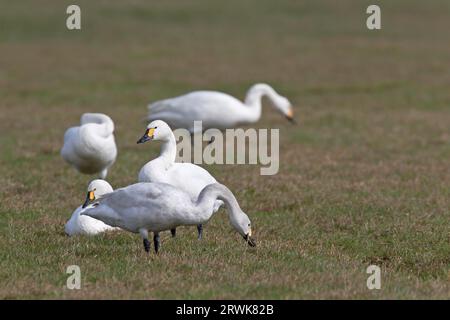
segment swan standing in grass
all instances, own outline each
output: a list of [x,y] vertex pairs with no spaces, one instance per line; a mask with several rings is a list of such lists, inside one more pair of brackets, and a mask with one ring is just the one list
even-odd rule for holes
[[85,203],[74,211],[71,217],[65,226],[65,233],[70,236],[77,235],[95,235],[107,231],[115,230],[116,228],[107,225],[101,221],[88,216],[80,215],[80,214],[90,201],[98,199],[102,196],[109,193],[113,192],[113,189],[109,183],[103,180],[98,179],[91,182],[88,187],[88,191]]
[[199,132],[195,132],[194,121],[201,120],[203,132],[209,128],[215,128],[220,129],[233,128],[241,124],[255,123],[261,118],[261,97],[267,96],[275,108],[279,111],[289,120],[294,122],[292,106],[288,99],[280,95],[270,86],[266,84],[254,84],[248,91],[244,103],[230,95],[221,92],[213,91],[196,91],[177,97],[154,102],[148,106],[149,115],[147,120],[152,121],[158,119],[163,120],[169,124],[172,129],[180,128],[184,128],[188,130],[193,134]]
[[[198,197],[202,189],[208,185],[217,182],[215,178],[207,171],[199,166],[191,163],[175,163],[177,149],[175,137],[170,127],[163,121],[159,120],[155,120],[148,125],[145,133],[137,142],[138,144],[153,140],[157,140],[162,141],[161,152],[159,157],[149,162],[141,168],[138,177],[138,182],[156,182],[167,183],[181,189],[188,194],[194,201]],[[224,202],[217,200],[214,206],[215,213]],[[202,225],[197,226],[199,240],[202,236]],[[171,230],[173,236],[175,236],[175,229]]]
[[63,159],[73,166],[80,172],[86,174],[94,174],[98,173],[102,179],[106,178],[108,169],[115,161],[117,154],[117,150],[113,133],[114,129],[114,123],[107,115],[99,113],[84,113],[81,118],[81,126],[69,128],[65,133],[64,138],[64,144],[61,150],[61,155]]
[[214,212],[214,207],[217,200],[223,200],[226,206],[231,224],[239,234],[243,236],[250,246],[256,246],[255,242],[251,237],[251,224],[249,218],[241,209],[236,199],[230,190],[223,185],[217,183],[206,186],[201,192],[197,200],[193,201],[189,194],[173,186],[163,183],[138,183],[117,190],[102,197],[87,207],[81,214],[100,220],[112,226],[118,227],[134,233],[138,233],[142,236],[145,251],[150,252],[150,243],[148,239],[148,233],[153,232],[154,249],[157,254],[160,247],[159,232],[172,229],[178,226],[204,224],[210,219]]

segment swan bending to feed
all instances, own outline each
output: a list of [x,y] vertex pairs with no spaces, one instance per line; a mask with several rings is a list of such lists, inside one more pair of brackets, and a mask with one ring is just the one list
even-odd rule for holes
[[197,200],[193,201],[187,193],[173,186],[163,183],[136,183],[105,195],[88,206],[81,214],[100,220],[112,226],[116,226],[134,233],[139,233],[143,239],[144,248],[146,252],[150,252],[150,243],[148,239],[148,233],[153,232],[154,249],[157,254],[160,247],[159,232],[172,229],[178,226],[204,224],[210,219],[214,212],[214,206],[217,199],[223,200],[226,206],[231,224],[238,233],[252,246],[257,245],[251,237],[251,224],[249,218],[241,209],[236,199],[230,190],[223,185],[217,183],[206,186],[201,192]]
[[98,179],[92,181],[89,185],[86,200],[83,205],[78,207],[73,213],[71,217],[68,221],[65,226],[65,233],[70,236],[77,235],[95,235],[103,232],[108,231],[116,230],[117,228],[112,227],[99,220],[86,216],[80,214],[89,202],[99,198],[104,195],[113,192],[113,189],[109,183],[103,180]]
[[[204,187],[210,184],[217,182],[215,178],[206,170],[201,167],[191,163],[175,163],[177,149],[175,137],[170,127],[163,121],[159,120],[155,120],[148,125],[145,133],[137,142],[138,144],[153,140],[158,140],[162,142],[160,155],[155,159],[150,161],[141,168],[138,177],[138,182],[158,182],[170,184],[184,191],[190,196],[192,200],[196,200]],[[214,206],[214,212],[218,211],[223,202],[219,200],[217,200]],[[203,229],[201,224],[197,226],[198,232],[198,238],[201,239]],[[171,230],[173,236],[175,236],[176,229]]]
[[102,179],[106,178],[109,167],[115,162],[117,154],[117,149],[113,133],[114,129],[114,124],[110,117],[104,114],[98,113],[86,113],[81,116],[81,125],[77,127],[71,127],[65,132],[64,139],[64,144],[61,150],[61,155],[63,159],[73,166],[80,172],[86,174],[94,174],[98,173]]
[[158,101],[153,103],[148,106],[149,115],[148,116],[149,121],[160,119],[168,123],[172,129],[183,128],[189,130],[191,134],[198,133],[194,127],[194,121],[202,120],[202,131],[211,128],[224,129],[229,128],[233,128],[241,124],[255,123],[261,118],[261,97],[267,96],[275,108],[283,114],[289,121],[294,122],[292,106],[288,99],[280,95],[269,85],[260,83],[252,86],[248,91],[244,103],[230,95],[216,91],[196,91],[177,97]]

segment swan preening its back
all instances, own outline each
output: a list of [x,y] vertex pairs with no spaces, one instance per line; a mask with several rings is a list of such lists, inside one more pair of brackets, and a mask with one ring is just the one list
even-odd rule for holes
[[233,128],[241,124],[255,123],[261,118],[261,100],[263,96],[267,96],[275,108],[283,114],[289,121],[294,121],[292,107],[288,99],[280,95],[269,85],[260,83],[252,86],[248,91],[244,103],[230,95],[221,92],[213,91],[196,91],[180,96],[155,102],[148,106],[149,113],[148,118],[149,121],[158,120],[163,120],[168,123],[171,129],[184,128],[195,134],[194,121],[202,121],[202,129],[205,130],[211,128],[224,129]]
[[216,183],[207,186],[201,191],[197,200],[193,201],[187,193],[171,185],[163,183],[137,183],[107,194],[88,206],[81,214],[100,220],[111,226],[119,227],[134,233],[140,233],[143,239],[144,247],[147,252],[151,249],[148,237],[148,232],[154,232],[154,246],[157,253],[160,245],[159,232],[172,229],[184,225],[196,225],[206,223],[214,213],[214,205],[218,199],[225,203],[231,224],[238,233],[247,241],[250,246],[255,246],[255,242],[251,237],[251,224],[249,218],[241,209],[236,199],[230,190],[223,185]]
[[114,131],[114,123],[107,115],[99,113],[84,113],[81,118],[81,125],[76,127],[69,128],[65,133],[64,138],[64,144],[61,150],[61,155],[63,159],[76,168],[80,172],[86,174],[99,174],[103,180],[107,175],[108,169],[115,161],[117,154],[117,150],[113,133]]

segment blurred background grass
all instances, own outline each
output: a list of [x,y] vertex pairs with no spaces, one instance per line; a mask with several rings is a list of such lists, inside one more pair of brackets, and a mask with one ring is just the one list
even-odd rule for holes
[[[382,31],[370,31],[365,27],[366,9],[372,1],[190,1],[76,1],[82,11],[82,31],[70,31],[65,28],[66,8],[73,1],[0,1],[0,271],[0,298],[449,298],[449,230],[450,82],[450,4],[447,0],[377,1],[382,11]],[[63,225],[83,199],[86,186],[92,177],[79,175],[59,158],[65,128],[77,124],[83,112],[105,112],[115,120],[119,156],[107,179],[116,187],[134,183],[141,166],[159,153],[159,145],[136,146],[135,141],[143,134],[147,103],[197,89],[222,90],[241,98],[254,82],[268,82],[294,103],[299,126],[291,126],[267,105],[258,128],[280,128],[280,173],[272,177],[259,176],[259,166],[206,166],[217,179],[230,187],[253,222],[259,245],[256,251],[248,249],[231,229],[223,212],[214,217],[205,229],[205,240],[196,242],[195,229],[181,228],[175,240],[164,234],[161,256],[145,256],[138,236],[125,233],[70,239],[64,236]],[[382,291],[367,291],[365,268],[373,263],[382,267]],[[82,272],[82,291],[67,291],[65,267],[78,263]]]

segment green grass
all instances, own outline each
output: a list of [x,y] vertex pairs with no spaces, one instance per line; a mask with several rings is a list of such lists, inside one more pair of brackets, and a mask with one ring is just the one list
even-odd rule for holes
[[[378,1],[382,9],[382,31],[367,31],[365,24],[367,1],[223,1],[132,1],[77,1],[82,9],[82,31],[66,31],[65,10],[70,1],[25,1],[0,1],[0,241],[0,298],[224,298],[247,299],[339,298],[366,299],[395,298],[450,298],[450,176],[448,170],[450,151],[450,64],[449,1]],[[260,128],[280,128],[280,173],[274,177],[260,176],[258,166],[210,166],[206,167],[220,181],[230,187],[251,219],[259,246],[255,250],[248,247],[231,228],[223,211],[206,224],[204,240],[196,241],[195,228],[180,228],[175,239],[163,234],[161,255],[145,255],[139,236],[123,232],[88,238],[69,238],[64,235],[64,224],[83,199],[87,183],[95,177],[79,175],[58,156],[65,129],[77,123],[82,112],[105,112],[115,120],[119,155],[107,178],[115,188],[136,182],[139,167],[158,154],[159,144],[136,146],[135,141],[143,134],[147,102],[197,89],[220,89],[242,98],[251,84],[263,81],[271,84],[294,103],[299,126],[291,126],[268,106],[264,107]],[[366,267],[375,263],[382,268],[382,290],[369,291],[366,287]],[[82,274],[82,290],[65,289],[67,265],[79,264]]]

